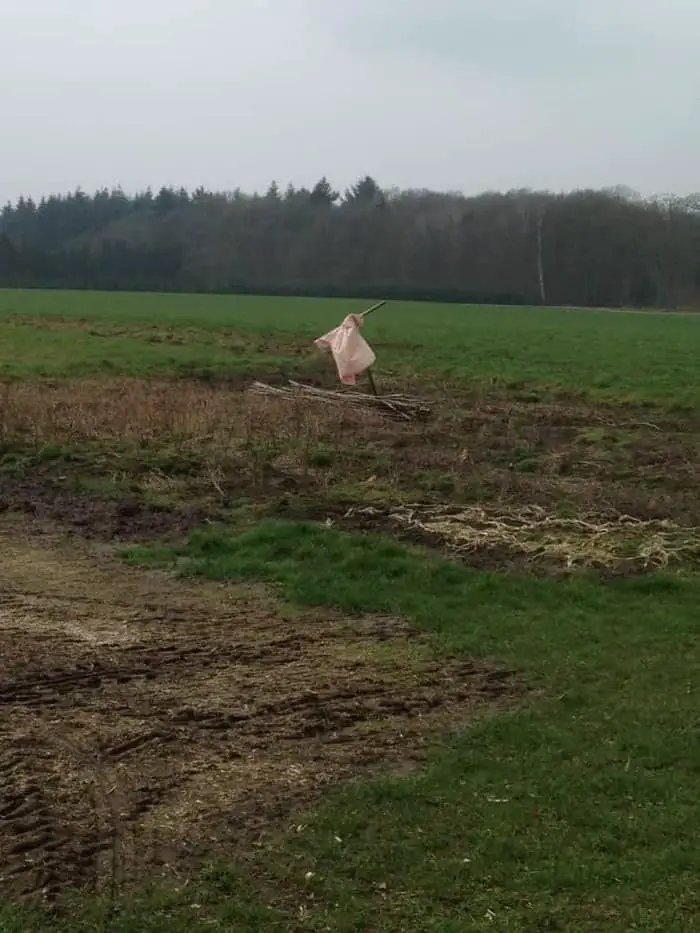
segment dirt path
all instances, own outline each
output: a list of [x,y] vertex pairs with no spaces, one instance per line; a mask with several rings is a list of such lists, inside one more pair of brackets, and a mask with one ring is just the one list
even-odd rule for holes
[[417,760],[422,743],[438,728],[464,722],[477,708],[504,700],[515,691],[511,676],[464,661],[435,661],[428,641],[393,619],[352,620],[320,614],[284,612],[266,594],[249,589],[184,584],[164,576],[134,571],[78,542],[18,526],[4,516],[0,532],[0,897],[52,896],[69,885],[104,886],[127,884],[144,872],[182,873],[281,820],[293,807],[317,796],[330,781],[349,776],[361,768]]

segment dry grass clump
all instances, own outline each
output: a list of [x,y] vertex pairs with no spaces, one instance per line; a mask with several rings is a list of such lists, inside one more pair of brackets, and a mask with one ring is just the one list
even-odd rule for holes
[[500,504],[488,507],[415,506],[393,509],[389,513],[370,508],[361,509],[364,516],[376,515],[378,520],[391,522],[403,528],[422,532],[458,553],[501,550],[524,557],[531,562],[557,563],[569,568],[611,568],[626,565],[649,569],[696,561],[700,556],[700,528],[682,526],[669,520],[641,520],[628,515],[589,513],[573,518],[554,515],[539,507],[506,507]]
[[169,436],[202,440],[217,438],[268,438],[335,437],[381,424],[380,415],[349,409],[340,413],[305,398],[266,398],[197,383],[130,379],[110,382],[85,380],[55,384],[45,383],[16,383],[5,386],[0,398],[0,436],[2,440],[32,439],[39,443],[64,443],[100,440],[158,440]]
[[0,445],[38,450],[48,447],[93,444],[96,460],[109,450],[116,451],[120,464],[115,469],[121,482],[126,474],[138,474],[142,486],[148,479],[151,486],[164,485],[166,475],[196,475],[223,495],[225,487],[247,481],[255,485],[266,482],[271,472],[283,476],[307,477],[332,465],[336,473],[342,473],[359,445],[381,433],[384,423],[380,413],[332,408],[313,399],[265,397],[196,382],[128,379],[50,383],[18,383],[5,386],[0,395]]

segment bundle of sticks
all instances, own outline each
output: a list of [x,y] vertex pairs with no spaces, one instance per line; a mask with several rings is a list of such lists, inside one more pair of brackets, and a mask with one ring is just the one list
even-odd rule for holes
[[339,404],[355,408],[379,411],[390,417],[404,421],[423,420],[430,416],[431,410],[424,401],[400,394],[377,395],[364,393],[353,390],[349,391],[322,389],[290,380],[286,386],[274,386],[257,381],[250,386],[250,392],[258,395],[289,398],[305,397],[311,400],[321,401],[332,404]]

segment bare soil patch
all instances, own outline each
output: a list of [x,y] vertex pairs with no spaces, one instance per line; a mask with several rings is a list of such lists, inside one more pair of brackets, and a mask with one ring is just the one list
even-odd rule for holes
[[429,640],[393,618],[348,619],[333,614],[285,611],[257,589],[184,584],[164,576],[133,571],[75,541],[19,526],[5,515],[0,533],[3,566],[0,588],[0,894],[6,898],[53,897],[68,888],[128,885],[147,874],[186,875],[204,861],[243,846],[332,783],[376,766],[401,768],[420,759],[427,741],[523,691],[512,673],[469,661],[436,657]]
[[65,488],[65,484],[39,474],[25,477],[0,476],[0,513],[22,513],[41,521],[57,523],[66,529],[88,537],[107,541],[152,540],[166,540],[183,537],[190,530],[203,524],[212,514],[184,506],[180,509],[169,508],[134,499],[112,499],[95,497]]

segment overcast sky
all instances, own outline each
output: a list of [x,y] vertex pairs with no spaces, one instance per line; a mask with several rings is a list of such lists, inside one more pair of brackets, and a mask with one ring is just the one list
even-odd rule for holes
[[30,194],[120,185],[127,191],[164,184],[264,190],[270,181],[310,185],[324,173],[341,189],[361,175],[370,173],[383,185],[476,191],[520,187],[561,189],[624,184],[645,193],[700,191],[700,0],[0,0],[0,200]]

